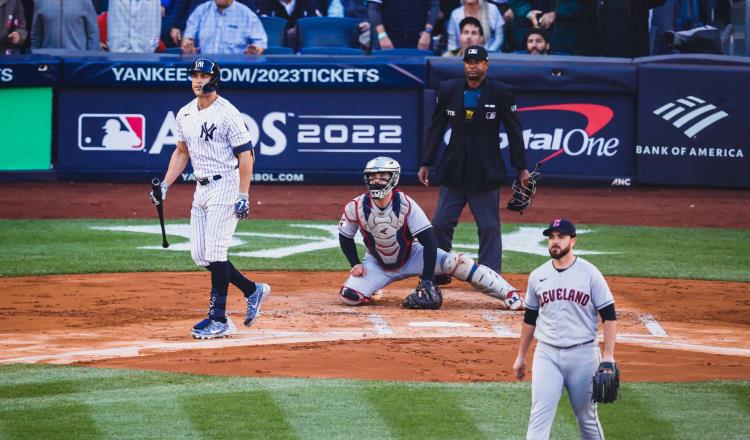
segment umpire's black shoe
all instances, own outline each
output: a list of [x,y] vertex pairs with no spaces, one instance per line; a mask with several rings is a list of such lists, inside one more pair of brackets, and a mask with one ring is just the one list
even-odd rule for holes
[[439,286],[443,285],[447,285],[451,283],[452,279],[453,278],[449,275],[444,274],[440,275],[435,275],[434,280],[434,284]]

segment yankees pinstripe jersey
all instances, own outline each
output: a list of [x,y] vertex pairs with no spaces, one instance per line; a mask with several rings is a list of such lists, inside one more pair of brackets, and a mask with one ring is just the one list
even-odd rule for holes
[[368,253],[372,255],[384,269],[395,269],[403,266],[409,257],[414,236],[432,226],[422,209],[408,196],[398,191],[394,191],[392,200],[386,208],[381,209],[372,202],[368,194],[360,195],[348,203],[345,208],[339,226],[339,232],[346,237],[353,238],[359,228],[364,239]]
[[558,271],[553,265],[551,260],[536,269],[530,274],[526,298],[526,309],[539,310],[535,333],[538,340],[557,347],[567,347],[593,340],[597,337],[598,316],[597,311],[615,302],[606,281],[600,271],[593,265],[580,257],[576,257],[574,263],[563,271]]
[[238,166],[238,160],[234,153],[232,148],[244,145],[251,142],[250,134],[237,108],[227,100],[219,96],[208,108],[199,111],[197,98],[181,108],[176,117],[176,140],[185,142],[187,146],[196,178],[203,178],[232,171]]

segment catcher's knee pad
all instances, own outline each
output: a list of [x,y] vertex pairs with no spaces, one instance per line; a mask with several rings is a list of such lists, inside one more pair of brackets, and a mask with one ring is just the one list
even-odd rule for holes
[[475,264],[473,259],[463,254],[452,251],[447,253],[447,254],[441,263],[442,270],[446,275],[453,276],[463,281],[467,281],[470,276],[472,268]]
[[340,296],[342,300],[346,305],[353,306],[361,305],[370,301],[370,298],[355,290],[345,286],[340,289]]
[[472,286],[483,293],[501,300],[506,301],[512,294],[515,290],[510,284],[494,271],[486,266],[477,264],[470,257],[451,251],[443,261],[443,270],[447,273],[454,276],[460,280],[469,282]]

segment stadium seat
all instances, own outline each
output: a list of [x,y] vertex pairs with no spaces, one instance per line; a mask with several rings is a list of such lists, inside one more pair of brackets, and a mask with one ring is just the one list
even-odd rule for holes
[[260,19],[264,29],[267,35],[269,48],[273,46],[283,46],[285,38],[285,31],[287,20],[277,17],[265,16],[261,16]]
[[294,50],[292,48],[281,46],[270,46],[264,51],[263,55],[292,55],[294,54]]
[[302,48],[299,53],[302,55],[365,55],[364,51],[360,49],[348,47],[310,47],[306,48]]
[[163,53],[168,54],[174,54],[181,55],[182,53],[182,51],[180,47],[168,47],[164,49]]
[[300,47],[304,48],[319,47],[349,47],[353,48],[358,47],[358,21],[350,18],[328,17],[309,17],[302,18],[297,21],[299,29]]
[[435,55],[432,51],[413,48],[396,48],[389,50],[373,50],[371,55],[386,56],[433,56]]

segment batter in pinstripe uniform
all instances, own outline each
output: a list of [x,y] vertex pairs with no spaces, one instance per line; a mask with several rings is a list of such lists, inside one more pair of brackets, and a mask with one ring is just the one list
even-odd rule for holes
[[[238,271],[227,258],[228,249],[238,221],[249,216],[249,189],[254,160],[254,155],[249,132],[238,110],[227,100],[219,96],[216,91],[220,81],[220,71],[216,62],[200,57],[190,67],[192,87],[196,97],[177,113],[176,149],[172,155],[162,185],[162,198],[166,197],[167,190],[191,161],[197,181],[191,212],[191,255],[196,264],[206,268],[211,272],[211,287],[208,317],[195,325],[192,331],[193,337],[203,339],[227,337],[237,329],[226,314],[226,304],[229,283],[233,284],[242,291],[248,303],[244,324],[249,327],[259,315],[261,303],[271,290],[269,285],[251,281]],[[159,202],[151,195],[155,204]]]
[[[577,418],[581,439],[603,439],[604,435],[598,418],[596,404],[592,402],[593,377],[601,361],[613,363],[616,334],[616,315],[613,296],[601,272],[591,263],[573,254],[576,238],[575,226],[567,219],[554,219],[543,233],[548,239],[548,250],[552,259],[530,273],[526,297],[526,309],[519,350],[513,368],[518,379],[524,379],[526,367],[525,357],[534,336],[538,341],[532,365],[532,406],[526,439],[545,439],[549,437],[558,404],[564,388],[568,389],[569,399]],[[604,331],[604,352],[600,359],[599,345],[596,341],[598,332],[598,316],[602,318]]]

